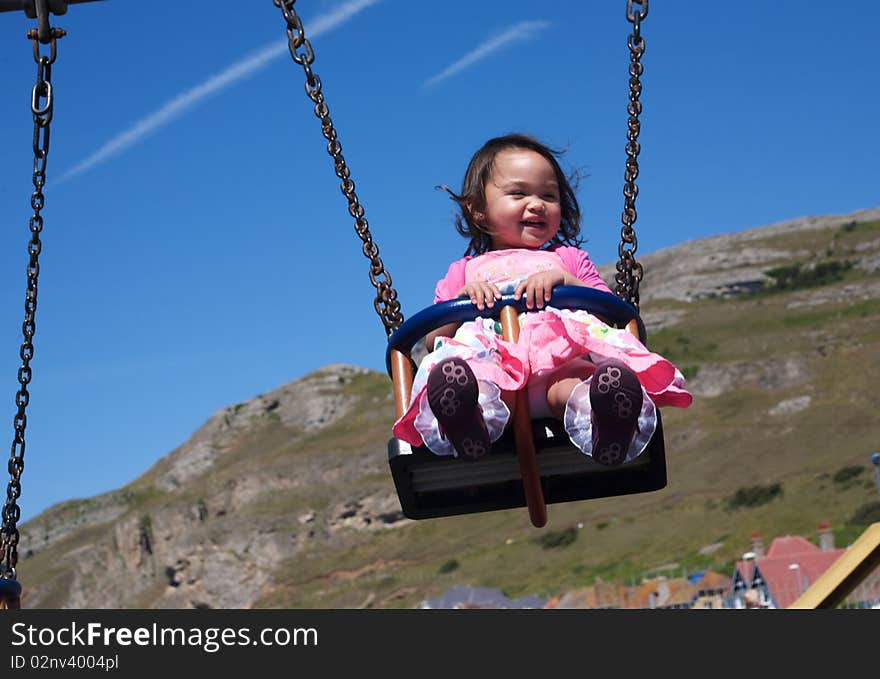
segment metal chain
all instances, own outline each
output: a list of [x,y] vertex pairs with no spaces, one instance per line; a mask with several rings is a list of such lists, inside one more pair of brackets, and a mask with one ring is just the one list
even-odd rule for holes
[[[626,153],[627,154],[624,190],[624,209],[622,215],[621,241],[619,245],[619,260],[617,264],[616,284],[616,294],[639,310],[639,285],[643,275],[643,267],[636,259],[637,239],[634,227],[637,217],[635,203],[639,188],[635,183],[639,173],[638,158],[640,147],[638,140],[640,129],[639,115],[642,109],[639,99],[642,88],[640,78],[643,72],[643,67],[640,61],[645,50],[645,42],[640,33],[641,23],[648,15],[648,0],[628,0],[626,10],[627,19],[633,24],[633,31],[627,40],[630,52],[628,122]],[[634,3],[642,6],[638,12],[633,8]]]
[[369,279],[377,291],[374,307],[385,327],[387,335],[391,335],[403,322],[396,291],[379,255],[378,246],[373,242],[365,212],[355,192],[355,184],[350,175],[350,171],[342,154],[342,147],[337,137],[322,90],[321,79],[310,69],[315,57],[310,42],[305,37],[302,22],[294,8],[295,0],[273,0],[274,5],[280,8],[286,21],[290,54],[294,62],[302,67],[306,75],[305,89],[308,96],[315,104],[315,115],[320,119],[323,136],[328,140],[327,150],[334,161],[335,173],[342,181],[340,187],[348,202],[348,212],[355,220],[355,230],[363,242],[363,253],[370,261]]
[[15,398],[17,410],[14,420],[14,435],[8,467],[10,475],[5,505],[3,509],[2,542],[0,546],[0,579],[16,578],[17,550],[19,538],[17,523],[20,518],[20,510],[17,501],[21,493],[21,476],[24,469],[26,414],[29,397],[28,385],[33,377],[30,362],[34,354],[33,340],[36,328],[35,317],[37,306],[39,259],[42,246],[40,237],[43,227],[42,209],[45,203],[43,192],[46,179],[46,166],[49,152],[50,124],[53,116],[54,100],[51,79],[51,68],[56,58],[56,40],[66,35],[61,29],[52,29],[48,56],[40,54],[39,39],[37,30],[28,31],[28,38],[32,39],[34,59],[37,64],[37,79],[31,94],[31,107],[34,123],[33,149],[34,157],[32,181],[34,188],[31,198],[32,215],[29,221],[31,236],[28,246],[27,286],[25,300],[25,315],[22,327],[23,341],[20,350],[22,364],[18,371],[19,388]]

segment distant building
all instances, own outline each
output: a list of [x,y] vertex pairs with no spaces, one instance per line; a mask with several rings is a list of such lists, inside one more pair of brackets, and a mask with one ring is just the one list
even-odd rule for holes
[[[735,564],[728,606],[732,608],[787,608],[807,590],[846,550],[842,548],[835,548],[833,535],[829,523],[823,522],[818,529],[818,547],[804,537],[788,535],[775,538],[764,556],[758,533],[752,534],[752,551]],[[874,593],[880,599],[880,594],[871,589],[871,582],[876,585],[877,577],[873,576],[856,591],[868,589],[868,604]]]
[[[833,532],[827,522],[819,525],[818,546],[801,536],[784,535],[773,539],[765,554],[763,541],[757,531],[751,535],[751,551],[736,563],[731,577],[712,571],[694,573],[687,577],[671,577],[661,576],[643,579],[638,585],[627,586],[621,583],[607,583],[598,578],[594,585],[562,593],[549,599],[533,596],[510,599],[498,590],[465,585],[452,588],[436,599],[421,602],[420,608],[447,609],[485,608],[496,609],[527,608],[566,609],[658,609],[787,608],[805,592],[847,549],[835,548]],[[846,607],[880,608],[880,568],[876,568],[856,587],[842,605]]]
[[546,608],[571,609],[664,609],[723,608],[725,596],[731,589],[731,579],[727,576],[711,571],[694,574],[690,577],[669,578],[662,576],[643,580],[639,585],[627,586],[617,583],[605,583],[600,580],[595,585],[571,591],[548,601]]
[[546,607],[558,609],[608,609],[629,608],[627,601],[628,588],[622,584],[616,583],[606,583],[598,578],[595,585],[574,590],[565,593],[548,601]]
[[720,609],[725,607],[726,597],[730,590],[731,584],[731,578],[715,572],[709,571],[695,583],[696,595],[691,602],[690,609]]

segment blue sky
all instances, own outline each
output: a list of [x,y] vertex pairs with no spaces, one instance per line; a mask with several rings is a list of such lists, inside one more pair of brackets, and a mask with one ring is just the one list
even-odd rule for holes
[[[73,6],[53,23],[67,30],[53,71],[56,105],[52,129],[23,494],[19,502],[25,520],[58,501],[106,492],[134,479],[223,407],[254,397],[329,363],[343,362],[383,370],[385,333],[374,309],[368,269],[303,84],[302,70],[288,58],[283,18],[271,1],[149,4],[110,0]],[[317,54],[315,63],[377,245],[408,317],[430,302],[435,282],[466,245],[452,228],[453,205],[435,184],[459,185],[468,159],[483,140],[501,133],[523,130],[567,151],[563,162],[586,173],[580,189],[587,249],[599,265],[616,259],[622,205],[628,58],[625,1],[448,2],[302,0],[296,4]],[[654,1],[643,29],[646,43],[637,230],[641,254],[702,237],[807,215],[839,213],[880,205],[880,145],[872,122],[880,106],[871,29],[880,17],[877,3],[822,3],[821,9],[790,0],[697,5],[683,0]],[[32,127],[29,104],[36,69],[25,33],[32,20],[0,13],[0,374],[6,392],[7,444],[11,444],[27,257]]]

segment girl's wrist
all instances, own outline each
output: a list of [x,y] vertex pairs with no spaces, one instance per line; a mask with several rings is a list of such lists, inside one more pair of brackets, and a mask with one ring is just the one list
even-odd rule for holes
[[563,277],[563,281],[562,285],[569,286],[586,286],[586,284],[580,279],[573,275],[568,272],[564,272]]

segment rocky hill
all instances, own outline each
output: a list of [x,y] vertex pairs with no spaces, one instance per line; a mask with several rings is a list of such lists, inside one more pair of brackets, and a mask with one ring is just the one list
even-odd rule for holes
[[[647,272],[640,298],[652,348],[670,357],[684,370],[697,401],[686,411],[669,410],[664,414],[669,485],[659,492],[550,506],[548,528],[533,529],[524,509],[418,522],[403,518],[387,468],[386,446],[394,411],[386,375],[347,365],[331,365],[245,403],[234,404],[212,415],[199,430],[129,486],[94,498],[56,505],[22,526],[19,569],[26,608],[192,608],[412,607],[458,584],[500,588],[507,596],[552,595],[602,579],[633,579],[668,568],[708,568],[727,573],[755,529],[768,536],[790,532],[812,535],[820,521],[831,521],[843,546],[880,512],[868,457],[877,445],[876,365],[880,344],[880,208],[845,215],[806,218],[691,242],[639,257]],[[601,268],[607,281],[613,279],[613,267]]]

